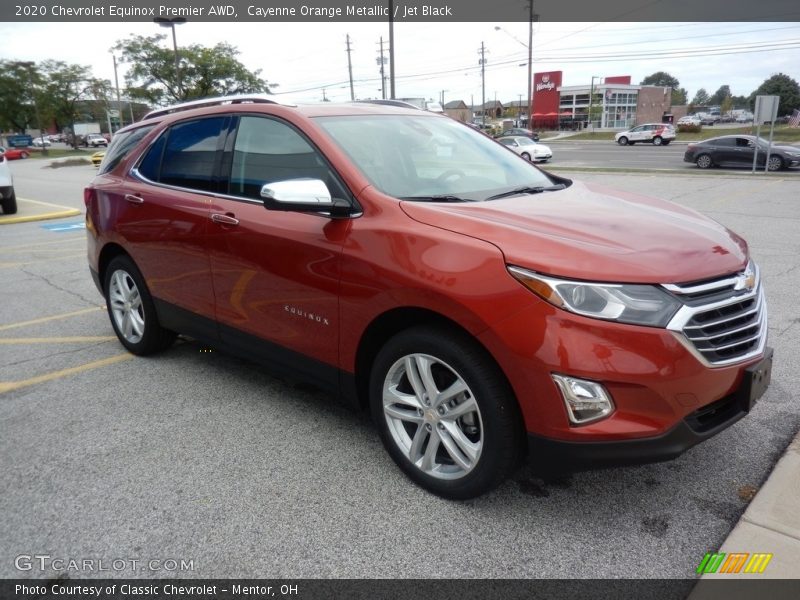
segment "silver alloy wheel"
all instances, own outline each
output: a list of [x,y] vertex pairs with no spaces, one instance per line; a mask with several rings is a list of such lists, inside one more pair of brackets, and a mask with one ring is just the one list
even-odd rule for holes
[[384,380],[382,394],[384,415],[392,438],[408,460],[426,474],[439,479],[459,479],[472,471],[479,461],[483,444],[483,426],[480,410],[475,398],[465,381],[452,367],[434,356],[423,354],[411,354],[398,359],[389,370]]
[[122,269],[117,269],[110,278],[109,293],[110,308],[117,329],[127,342],[134,344],[140,342],[145,330],[145,324],[144,309],[140,293],[131,275]]
[[702,169],[709,168],[712,163],[710,156],[703,154],[696,159],[696,163],[698,167]]
[[628,138],[624,136],[623,136],[618,139],[618,144],[623,146],[628,144]]
[[663,145],[662,144],[663,139],[659,136],[657,136],[653,138],[653,144],[657,146]]
[[768,163],[768,171],[777,171],[781,169],[783,165],[782,159],[778,156],[770,156]]

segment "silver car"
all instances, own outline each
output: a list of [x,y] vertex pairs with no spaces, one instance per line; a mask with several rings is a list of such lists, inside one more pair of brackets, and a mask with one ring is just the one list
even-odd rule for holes
[[518,136],[506,136],[497,138],[498,142],[506,146],[527,160],[534,162],[546,162],[552,158],[553,154],[549,146],[534,141],[528,137]]
[[663,145],[668,145],[676,136],[675,129],[671,124],[661,123],[650,123],[636,126],[626,131],[620,132],[615,135],[615,141],[620,145],[632,145],[639,142],[651,143],[656,146]]
[[3,214],[8,215],[17,213],[17,205],[13,181],[13,176],[9,167],[8,161],[2,153],[0,153],[0,204]]

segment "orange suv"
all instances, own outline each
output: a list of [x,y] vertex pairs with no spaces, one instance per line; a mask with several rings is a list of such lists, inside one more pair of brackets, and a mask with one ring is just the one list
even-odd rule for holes
[[762,284],[745,242],[726,228],[690,209],[548,174],[472,128],[444,116],[410,108],[364,104],[281,105],[268,97],[245,96],[198,101],[153,112],[117,133],[95,179],[85,191],[89,265],[121,344],[141,356],[166,349],[179,333],[311,382],[371,412],[388,453],[411,479],[432,492],[450,498],[471,498],[498,485],[527,453],[539,467],[555,470],[670,459],[744,417],[769,384],[772,352],[767,346],[767,312]]

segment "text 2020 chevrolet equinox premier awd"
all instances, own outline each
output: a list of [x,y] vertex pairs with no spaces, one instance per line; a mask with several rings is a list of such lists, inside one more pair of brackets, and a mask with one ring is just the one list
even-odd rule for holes
[[122,345],[142,356],[164,349],[181,333],[310,381],[370,410],[389,454],[413,481],[442,496],[468,499],[499,484],[527,450],[535,464],[552,469],[670,459],[742,418],[768,386],[772,352],[766,345],[767,313],[758,267],[751,261],[745,241],[717,223],[685,207],[548,175],[491,139],[445,116],[395,106],[366,104],[289,106],[258,98],[238,97],[194,102],[154,112],[117,133],[98,174],[85,193],[90,268]]

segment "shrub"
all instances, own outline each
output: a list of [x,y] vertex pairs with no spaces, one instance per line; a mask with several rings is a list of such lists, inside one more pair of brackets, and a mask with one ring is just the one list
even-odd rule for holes
[[677,126],[677,133],[699,133],[702,129],[702,125],[681,124]]

